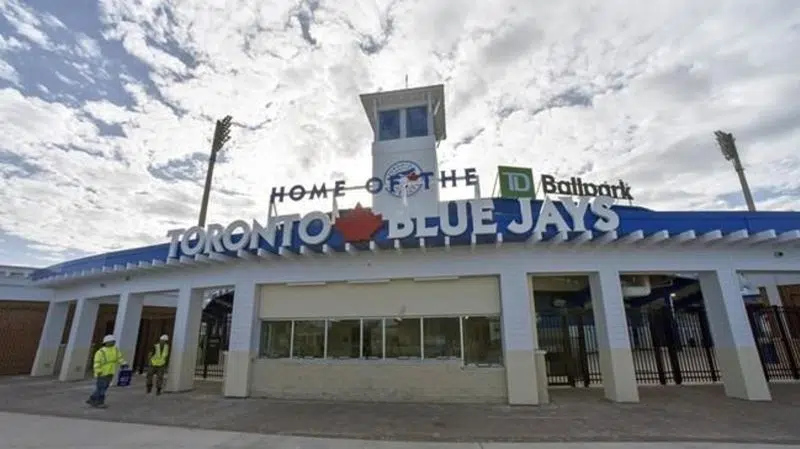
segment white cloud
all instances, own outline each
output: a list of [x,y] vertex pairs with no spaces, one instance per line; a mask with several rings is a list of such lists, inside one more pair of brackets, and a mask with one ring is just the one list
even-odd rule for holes
[[[741,207],[737,176],[715,147],[712,131],[723,128],[736,134],[749,179],[762,209],[798,209],[800,124],[798,106],[800,59],[789,57],[800,44],[800,5],[790,0],[745,0],[563,1],[458,1],[389,0],[376,2],[336,1],[233,0],[212,4],[204,1],[102,0],[102,30],[75,30],[74,67],[85,77],[117,82],[133,101],[124,105],[94,99],[79,106],[49,102],[13,87],[0,92],[0,147],[17,158],[0,166],[0,201],[15,212],[0,217],[0,230],[33,240],[43,260],[65,250],[100,251],[161,241],[166,230],[196,220],[213,120],[230,113],[234,118],[233,137],[216,172],[209,221],[226,221],[233,217],[265,217],[271,187],[321,181],[340,175],[360,183],[370,171],[370,131],[357,94],[402,87],[406,73],[411,84],[446,83],[449,139],[439,147],[442,168],[476,167],[483,176],[483,193],[489,193],[497,164],[532,165],[537,173],[576,174],[598,180],[624,178],[632,184],[638,204],[658,209],[697,209]],[[62,23],[13,1],[4,8],[18,36],[0,37],[0,48],[25,53],[23,39],[52,48],[47,32]],[[147,73],[110,70],[106,45],[111,42],[127,53],[119,66],[141,65]],[[43,93],[94,85],[73,74],[54,72],[66,85],[40,85]],[[279,212],[288,213],[331,204],[284,204]],[[0,75],[24,77],[15,67],[1,66]],[[348,193],[350,203],[368,198]],[[113,125],[120,133],[103,131]]]
[[19,75],[15,68],[3,60],[0,60],[0,78],[9,82],[18,86],[19,82]]

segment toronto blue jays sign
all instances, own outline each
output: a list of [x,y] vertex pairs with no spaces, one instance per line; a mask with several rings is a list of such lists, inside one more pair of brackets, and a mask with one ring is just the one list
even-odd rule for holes
[[373,241],[380,245],[390,244],[394,241],[430,239],[433,246],[443,238],[469,241],[473,237],[505,235],[507,240],[550,232],[562,233],[592,231],[607,232],[616,230],[620,223],[619,214],[612,208],[614,200],[609,197],[580,198],[576,201],[569,197],[562,197],[561,201],[520,199],[513,201],[511,211],[497,210],[498,200],[484,199],[445,202],[440,204],[439,215],[430,217],[385,217],[359,205],[338,219],[319,211],[313,211],[303,215],[296,214],[273,217],[265,224],[256,221],[236,220],[227,225],[213,224],[203,227],[170,230],[167,234],[169,240],[169,257],[190,256],[265,248],[272,251],[282,248],[317,247],[324,245],[339,247],[347,243],[355,244]]
[[270,203],[283,202],[287,197],[293,201],[320,199],[328,199],[330,194],[333,197],[341,197],[345,195],[345,191],[360,188],[374,195],[384,191],[396,197],[411,197],[423,190],[428,190],[438,182],[442,188],[457,186],[459,180],[463,180],[463,185],[472,186],[478,184],[478,176],[475,168],[467,168],[460,174],[455,170],[442,170],[437,179],[434,172],[425,170],[414,161],[401,160],[390,165],[382,177],[373,177],[368,179],[361,185],[349,188],[344,180],[337,180],[331,184],[323,183],[310,185],[297,184],[288,188],[284,186],[272,188],[270,199]]

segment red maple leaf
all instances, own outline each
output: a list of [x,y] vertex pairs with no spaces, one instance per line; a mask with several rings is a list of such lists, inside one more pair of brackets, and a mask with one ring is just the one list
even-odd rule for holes
[[407,179],[411,181],[416,181],[421,176],[418,174],[413,172],[407,175]]
[[375,233],[383,225],[383,219],[381,214],[375,214],[368,208],[363,208],[359,202],[355,208],[336,220],[334,227],[342,234],[344,242],[356,242],[369,241]]

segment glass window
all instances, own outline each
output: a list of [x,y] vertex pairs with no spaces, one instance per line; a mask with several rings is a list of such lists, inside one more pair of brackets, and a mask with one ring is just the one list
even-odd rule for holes
[[295,321],[293,341],[293,358],[324,358],[324,353],[325,321]]
[[367,359],[383,359],[383,339],[382,320],[363,320],[363,357]]
[[428,121],[427,106],[418,106],[416,107],[411,107],[406,109],[406,133],[407,137],[419,137],[428,135]]
[[420,323],[420,319],[416,318],[408,318],[404,319],[385,319],[386,333],[386,358],[421,358]]
[[291,321],[264,321],[261,325],[261,335],[260,356],[268,358],[288,358],[290,354]]
[[498,365],[502,364],[502,350],[500,321],[500,317],[477,317],[471,316],[463,318],[465,352],[464,357],[465,364],[494,365]]
[[400,111],[396,109],[394,110],[379,111],[379,141],[391,140],[400,138]]
[[337,359],[360,358],[360,348],[359,344],[360,334],[360,320],[329,320],[328,325],[328,341],[327,357]]
[[424,338],[424,355],[425,359],[432,358],[448,359],[452,358],[461,359],[461,352],[459,318],[423,318]]

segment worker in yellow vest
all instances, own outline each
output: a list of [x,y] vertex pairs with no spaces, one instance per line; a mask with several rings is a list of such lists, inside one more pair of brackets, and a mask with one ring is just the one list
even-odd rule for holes
[[119,367],[126,363],[120,350],[116,345],[115,337],[112,335],[105,335],[102,341],[103,345],[95,353],[93,359],[93,370],[96,380],[96,386],[95,390],[86,402],[86,403],[94,407],[101,408],[106,408],[105,402],[106,392],[112,381]]
[[150,353],[149,366],[146,378],[146,391],[148,394],[152,391],[153,383],[153,377],[156,376],[156,394],[160,396],[163,385],[163,380],[166,369],[169,354],[168,335],[162,335],[159,340],[159,342],[154,345]]

